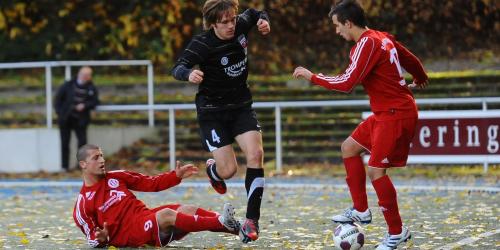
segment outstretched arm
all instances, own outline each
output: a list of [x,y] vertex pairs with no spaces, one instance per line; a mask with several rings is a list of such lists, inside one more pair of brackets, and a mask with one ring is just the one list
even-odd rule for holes
[[296,78],[303,78],[316,85],[318,85],[328,89],[346,93],[350,93],[355,85],[362,82],[374,66],[379,55],[376,51],[375,44],[372,38],[364,37],[357,42],[356,47],[350,57],[350,63],[346,70],[342,74],[335,76],[326,76],[322,74],[314,74],[310,71],[302,67],[297,67],[292,75]]
[[149,176],[134,172],[130,171],[125,171],[121,170],[115,171],[110,171],[109,173],[117,174],[126,184],[129,189],[138,191],[149,192],[155,192],[164,190],[179,184],[183,178],[187,178],[194,174],[198,172],[198,168],[190,164],[185,165],[181,166],[180,162],[177,161],[175,170],[165,173],[154,176]]

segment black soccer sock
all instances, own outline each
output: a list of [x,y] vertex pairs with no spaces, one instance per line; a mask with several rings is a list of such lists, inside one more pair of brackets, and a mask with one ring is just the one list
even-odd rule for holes
[[223,181],[223,177],[222,179],[218,174],[216,170],[216,163],[213,163],[207,167],[207,174],[212,181]]
[[265,181],[264,175],[264,171],[262,168],[256,169],[251,168],[247,168],[246,176],[245,181],[245,186],[247,193],[247,209],[246,218],[251,219],[258,221],[260,217],[260,210]]

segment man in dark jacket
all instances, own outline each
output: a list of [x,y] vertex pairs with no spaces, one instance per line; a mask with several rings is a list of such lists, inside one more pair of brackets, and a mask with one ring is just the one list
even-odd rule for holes
[[69,171],[69,147],[72,129],[75,131],[78,142],[78,148],[86,144],[87,144],[87,128],[90,121],[90,110],[94,109],[99,104],[97,88],[95,86],[92,81],[92,69],[89,67],[82,67],[79,71],[77,78],[67,81],[58,89],[55,100],[55,107],[58,117],[58,121],[60,132],[61,142],[62,164],[63,170]]

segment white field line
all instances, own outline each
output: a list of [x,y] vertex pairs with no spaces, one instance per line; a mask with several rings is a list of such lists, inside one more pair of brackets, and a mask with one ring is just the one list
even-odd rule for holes
[[489,232],[483,233],[479,235],[463,239],[454,243],[451,243],[441,247],[437,248],[436,250],[451,250],[464,245],[468,245],[474,242],[482,239],[488,237],[492,236],[496,234],[500,233],[500,228]]
[[[500,187],[482,186],[456,186],[434,185],[396,185],[396,189],[435,191],[463,191],[486,192],[498,193],[500,191]],[[0,181],[0,188],[36,187],[82,187],[82,181]],[[348,187],[344,184],[298,183],[275,182],[266,184],[266,187],[271,188],[298,189],[308,188],[313,189],[323,189],[328,188],[345,189]],[[181,187],[205,188],[210,186],[208,182],[193,182],[187,181],[180,184]],[[228,182],[226,186],[233,187],[241,187],[245,184],[241,183]],[[370,186],[368,186],[369,189],[374,189]]]

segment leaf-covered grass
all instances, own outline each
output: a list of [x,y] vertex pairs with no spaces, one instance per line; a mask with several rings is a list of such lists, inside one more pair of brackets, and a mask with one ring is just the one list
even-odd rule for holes
[[[320,181],[326,184],[324,188],[282,188],[278,187],[266,188],[263,195],[260,224],[260,238],[256,241],[243,245],[237,236],[220,233],[206,232],[192,233],[180,241],[173,242],[170,247],[187,249],[331,249],[334,243],[332,237],[336,225],[331,222],[330,218],[352,204],[347,188],[334,188],[333,185],[343,183],[340,178],[329,178]],[[398,189],[398,205],[405,225],[409,226],[414,237],[408,242],[402,245],[397,249],[434,249],[472,236],[496,230],[498,225],[496,219],[498,194],[482,192],[452,191],[426,191]],[[0,227],[4,231],[0,236],[0,246],[9,249],[88,249],[84,234],[76,227],[72,217],[72,212],[79,187],[67,188],[38,189],[14,188],[6,190],[7,196],[1,197]],[[189,204],[220,212],[223,204],[229,202],[235,206],[236,217],[240,220],[244,218],[246,209],[246,193],[243,184],[230,187],[225,195],[218,195],[211,187],[199,188],[187,187],[188,179],[176,187],[157,193],[135,193],[150,208],[170,203]],[[373,223],[363,226],[365,237],[365,249],[373,249],[381,240],[387,228],[382,214],[378,210],[376,194],[369,190],[368,194],[369,206],[373,214]],[[498,241],[494,234],[466,245],[463,249],[497,249]],[[279,181],[300,183],[301,178],[280,177]]]

